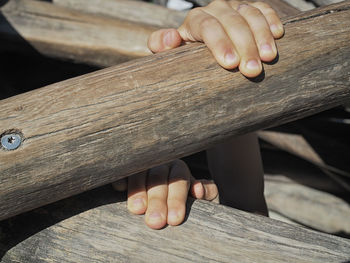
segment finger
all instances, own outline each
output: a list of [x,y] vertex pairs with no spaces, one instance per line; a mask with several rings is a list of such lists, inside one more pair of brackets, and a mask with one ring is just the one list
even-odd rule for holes
[[175,29],[162,29],[157,31],[156,31],[151,34],[148,40],[148,47],[153,53],[157,53],[166,50],[172,49],[177,47],[181,45],[182,40],[180,35],[178,31]]
[[272,61],[276,57],[277,53],[277,49],[275,43],[274,38],[271,32],[269,25],[264,16],[259,9],[254,7],[247,4],[240,4],[237,9],[240,15],[245,19],[249,26],[252,33],[253,33],[256,45],[259,51],[260,59],[267,62]]
[[196,180],[192,177],[190,189],[191,196],[194,198],[199,199],[203,199],[205,191],[203,186],[200,180]]
[[191,174],[189,169],[185,163],[181,160],[177,160],[173,162],[171,167],[168,182],[168,196],[167,200],[168,210],[168,214],[167,223],[170,225],[178,225],[182,223],[185,217],[186,209],[186,203],[188,195],[190,184],[190,178]]
[[238,54],[232,42],[226,33],[224,29],[217,19],[203,11],[199,8],[192,11],[188,16],[188,18],[182,26],[178,30],[182,38],[186,41],[200,41],[204,42],[212,53],[218,63],[223,67],[227,69],[232,69],[237,67],[239,63],[240,59]]
[[168,165],[163,165],[156,167],[149,170],[147,181],[147,187],[148,205],[145,217],[146,224],[151,228],[155,229],[159,229],[165,226],[167,222],[167,206],[168,184],[168,179],[169,169]]
[[239,69],[241,73],[248,77],[255,77],[259,75],[262,70],[262,66],[258,50],[256,46],[255,40],[250,28],[248,24],[244,18],[236,11],[232,9],[228,3],[224,1],[213,1],[208,7],[205,11],[215,17],[221,24],[228,35],[230,39],[233,43],[239,55],[240,59]]
[[216,185],[213,180],[207,180],[203,179],[201,180],[194,180],[191,186],[191,194],[194,198],[208,200],[206,201],[211,201],[217,198],[219,193],[218,194],[218,189]]
[[131,213],[138,214],[144,214],[147,208],[147,203],[146,182],[146,171],[140,173],[132,175],[128,177],[128,196],[127,205],[128,209]]
[[208,201],[212,201],[217,198],[219,193],[216,185],[213,180],[206,180],[202,179],[201,182],[204,188],[204,197],[203,199]]
[[284,35],[284,30],[283,25],[276,11],[267,4],[262,2],[256,2],[249,4],[254,7],[258,8],[265,17],[269,25],[271,31],[275,39],[276,38],[280,38]]
[[122,192],[127,190],[127,178],[122,178],[124,179],[121,179],[117,181],[112,183],[112,187],[117,191]]

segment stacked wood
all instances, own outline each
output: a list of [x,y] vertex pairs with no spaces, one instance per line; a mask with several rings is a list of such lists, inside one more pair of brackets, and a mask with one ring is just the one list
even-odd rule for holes
[[259,131],[258,133],[259,137],[277,147],[278,148],[288,152],[297,156],[315,165],[320,168],[323,172],[334,180],[347,191],[350,191],[350,185],[340,176],[350,177],[349,172],[344,171],[340,169],[327,164],[323,160],[305,139],[302,135],[298,134],[291,134],[279,132],[271,131]]
[[147,47],[147,41],[150,33],[157,29],[156,27],[132,23],[128,21],[96,16],[90,14],[86,14],[70,9],[54,5],[46,2],[27,0],[12,0],[1,7],[0,32],[1,50],[12,50],[26,52],[30,51],[37,52],[48,56],[67,59],[91,64],[102,67],[112,65],[135,58],[151,54]]
[[91,14],[96,14],[120,19],[138,23],[166,28],[178,28],[184,20],[187,13],[188,12],[172,10],[162,6],[149,3],[131,0],[90,0],[53,0],[54,4],[66,7]]
[[310,10],[316,8],[316,6],[313,2],[313,1],[295,0],[284,0],[285,2],[301,11],[305,11]]
[[[86,1],[54,0],[55,5],[44,2],[28,0],[11,0],[1,7],[0,26],[0,32],[1,50],[8,50],[42,54],[47,56],[81,62],[101,67],[111,66],[128,60],[151,54],[146,45],[150,33],[161,27],[176,27],[180,25],[184,15],[182,12],[170,11],[163,7],[156,7],[150,4],[137,2],[138,9],[133,1],[128,0],[120,1],[104,0],[106,1],[90,0],[91,4],[86,4]],[[266,0],[278,11],[281,16],[296,14],[296,10],[276,0]],[[158,26],[146,25],[150,23]],[[150,18],[155,15],[155,19]]]
[[[144,217],[132,215],[127,211],[125,202],[120,202],[111,189],[103,188],[92,197],[80,202],[75,201],[76,215],[72,216],[70,206],[56,212],[51,210],[49,215],[55,215],[57,223],[33,234],[9,246],[3,245],[4,238],[0,238],[0,243],[7,248],[3,252],[2,262],[91,262],[287,262],[347,262],[350,257],[350,241],[345,239],[309,230],[260,216],[251,214],[203,201],[188,201],[188,216],[182,225],[175,227],[167,227],[158,231],[151,230],[143,223]],[[7,233],[11,239],[18,238],[18,231]],[[28,233],[28,229],[18,224],[18,228],[23,228],[23,233]],[[80,208],[88,206],[96,207],[85,211]],[[45,218],[45,209],[41,209],[41,213]],[[18,219],[19,224],[26,218]],[[66,211],[66,216],[62,215],[62,211]],[[15,223],[11,229],[17,229]]]
[[[257,0],[255,1],[259,1],[267,3],[276,10],[281,17],[289,16],[298,14],[300,9],[295,7],[284,1],[278,0]],[[192,0],[189,2],[193,2],[200,6],[205,6],[214,0]]]
[[[284,20],[286,36],[278,41],[280,56],[279,64],[265,64],[265,73],[256,79],[248,80],[239,73],[225,70],[216,63],[207,48],[202,44],[187,45],[178,49],[147,57],[79,77],[0,101],[0,134],[14,133],[22,137],[22,144],[17,150],[7,151],[0,149],[0,220],[5,218],[113,181],[148,168],[209,147],[232,136],[288,122],[343,103],[350,95],[348,80],[350,76],[349,49],[350,38],[349,1],[321,9]],[[311,43],[323,43],[316,47]],[[303,45],[298,44],[303,38]]]
[[276,212],[298,223],[323,232],[346,235],[350,235],[350,207],[348,203],[340,198],[325,192],[320,191],[304,186],[286,178],[283,176],[267,176],[265,178],[265,195],[269,210]]

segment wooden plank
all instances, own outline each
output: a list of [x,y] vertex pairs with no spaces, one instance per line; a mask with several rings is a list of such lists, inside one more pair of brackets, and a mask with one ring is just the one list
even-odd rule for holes
[[336,234],[350,235],[350,207],[348,203],[340,198],[328,193],[316,190],[299,184],[292,181],[288,183],[279,181],[282,176],[265,176],[265,195],[268,208],[296,222],[320,231]]
[[94,16],[44,2],[27,0],[11,0],[0,8],[0,33],[1,49],[25,52],[31,51],[54,57],[63,58],[99,66],[105,66],[114,65],[135,58],[151,54],[147,47],[147,41],[150,33],[157,29],[157,27],[142,25],[116,19]]
[[[158,231],[149,229],[143,222],[145,216],[136,216],[128,213],[125,202],[117,202],[121,200],[110,189],[105,187],[92,196],[74,202],[76,215],[72,216],[72,207],[65,205],[59,211],[51,210],[47,213],[45,209],[40,209],[41,217],[38,210],[38,218],[54,215],[57,223],[10,245],[2,243],[6,248],[3,252],[2,262],[103,262],[347,262],[350,258],[350,240],[328,235],[271,219],[203,201],[188,200],[188,215],[185,222],[181,225],[176,227],[167,227]],[[12,232],[4,232],[10,240],[17,238],[19,233],[18,228],[23,230],[23,234],[28,234],[28,228],[24,228],[21,224],[24,220],[31,220],[28,216],[21,215],[22,219],[12,220]],[[96,207],[85,211],[80,209],[87,206]],[[32,226],[41,227],[31,221]],[[3,238],[0,242],[4,242],[7,238]]]
[[96,14],[116,18],[133,22],[166,28],[177,28],[185,19],[187,12],[172,10],[162,6],[149,3],[131,0],[102,0],[52,0],[54,4],[77,10],[92,14]]
[[[194,44],[99,71],[0,101],[0,134],[17,131],[22,134],[24,141],[16,151],[0,150],[0,218],[2,219],[110,182],[148,168],[209,147],[232,136],[291,121],[340,104],[349,99],[350,57],[350,17],[349,1],[285,20],[286,36],[278,42],[280,55],[279,64],[265,64],[265,73],[255,80],[248,80],[239,73],[225,70],[216,63],[207,48],[202,44]],[[311,43],[322,43],[317,48]],[[303,38],[303,45],[298,44]]]

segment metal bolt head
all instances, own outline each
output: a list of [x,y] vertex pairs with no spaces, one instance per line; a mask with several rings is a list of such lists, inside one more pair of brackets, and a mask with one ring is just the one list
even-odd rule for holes
[[9,150],[14,150],[18,148],[21,144],[22,140],[21,136],[18,134],[15,133],[11,134],[6,134],[1,137],[1,145],[4,149]]

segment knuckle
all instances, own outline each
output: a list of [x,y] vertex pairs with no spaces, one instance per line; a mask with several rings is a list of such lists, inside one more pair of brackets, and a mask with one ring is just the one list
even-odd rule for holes
[[253,6],[249,5],[245,8],[245,11],[248,15],[256,17],[256,16],[260,16],[262,15],[261,11],[257,8]]
[[202,9],[204,8],[200,7],[196,7],[198,8],[191,9],[188,14],[187,17],[189,19],[191,19],[203,14],[203,10]]
[[264,11],[264,13],[269,14],[274,14],[276,13],[274,9],[268,4],[263,2],[258,2],[254,3],[254,6],[259,9]]
[[182,167],[185,165],[186,165],[184,161],[180,159],[177,159],[173,161],[173,166],[177,166]]
[[221,6],[226,4],[228,3],[224,0],[215,0],[211,2],[206,6],[211,8],[212,7],[214,7]]
[[168,167],[165,163],[164,165],[157,166],[150,169],[149,168],[148,174],[149,176],[154,177],[162,177],[167,176],[168,171]]
[[253,4],[261,8],[271,8],[269,4],[263,2],[257,1],[259,2],[256,2]]
[[200,32],[205,32],[209,29],[207,28],[211,28],[217,26],[218,26],[219,23],[214,17],[208,16],[204,18],[203,18],[199,25]]

